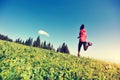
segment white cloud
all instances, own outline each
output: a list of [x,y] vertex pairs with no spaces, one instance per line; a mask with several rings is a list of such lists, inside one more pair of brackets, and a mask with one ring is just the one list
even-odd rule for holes
[[38,34],[43,35],[49,37],[49,35],[46,31],[42,30],[40,30],[39,29]]

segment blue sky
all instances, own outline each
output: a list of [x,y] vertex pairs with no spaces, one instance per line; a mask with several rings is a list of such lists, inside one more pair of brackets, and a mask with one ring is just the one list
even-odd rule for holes
[[79,29],[81,24],[85,24],[85,27],[87,31],[87,40],[93,42],[93,46],[89,47],[88,51],[84,52],[82,49],[81,55],[83,56],[87,56],[99,59],[111,61],[115,61],[120,62],[120,52],[119,48],[120,44],[120,15],[119,17],[120,11],[120,1],[118,0],[0,0],[0,33],[8,36],[15,40],[16,39],[20,37],[20,38],[25,40],[29,37],[33,37],[35,40],[38,35],[39,35],[38,32],[39,30],[43,30],[49,33],[50,37],[45,37],[47,36],[40,35],[40,37],[42,41],[46,40],[47,42],[51,42],[54,46],[56,48],[64,42],[67,44],[70,50],[71,54],[76,55],[77,55],[78,38],[77,40],[77,38],[79,33]]

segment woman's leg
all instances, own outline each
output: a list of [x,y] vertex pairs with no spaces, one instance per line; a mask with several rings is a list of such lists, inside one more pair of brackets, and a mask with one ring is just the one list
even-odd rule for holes
[[79,41],[78,48],[78,57],[80,57],[80,52],[82,44],[83,43]]
[[84,51],[86,51],[87,50],[89,46],[87,42],[85,42],[83,43]]

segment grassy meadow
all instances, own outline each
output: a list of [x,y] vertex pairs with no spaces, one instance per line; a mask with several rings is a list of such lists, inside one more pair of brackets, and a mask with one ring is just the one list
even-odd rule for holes
[[4,41],[0,40],[0,80],[120,80],[120,64],[117,64],[106,62],[101,61],[89,58],[83,57],[78,58],[78,57],[66,54],[58,53],[52,51],[39,48],[31,47],[20,44],[19,44],[12,42]]

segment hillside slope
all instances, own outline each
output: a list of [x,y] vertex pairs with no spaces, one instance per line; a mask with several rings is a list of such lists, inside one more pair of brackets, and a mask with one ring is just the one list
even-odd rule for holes
[[120,78],[120,65],[104,62],[93,59],[82,57],[80,58],[70,55],[58,53],[52,51],[46,50],[39,48],[37,48],[26,46],[19,44],[11,42],[4,41],[0,40],[0,80],[119,80]]

